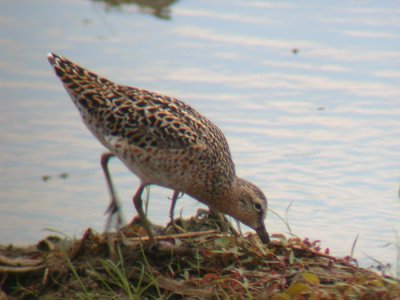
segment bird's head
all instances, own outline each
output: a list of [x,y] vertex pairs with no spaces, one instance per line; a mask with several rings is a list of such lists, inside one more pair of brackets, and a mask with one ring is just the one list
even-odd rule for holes
[[253,184],[241,178],[237,178],[235,184],[233,197],[235,201],[232,201],[232,207],[226,207],[227,213],[239,221],[252,228],[255,230],[263,243],[268,244],[270,241],[269,235],[266,230],[264,222],[267,210],[267,199],[261,190]]

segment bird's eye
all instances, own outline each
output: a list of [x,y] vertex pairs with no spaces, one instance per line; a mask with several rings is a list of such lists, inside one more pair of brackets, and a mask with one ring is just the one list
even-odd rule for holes
[[257,211],[261,211],[262,207],[263,206],[259,203],[255,203],[254,206],[254,207]]

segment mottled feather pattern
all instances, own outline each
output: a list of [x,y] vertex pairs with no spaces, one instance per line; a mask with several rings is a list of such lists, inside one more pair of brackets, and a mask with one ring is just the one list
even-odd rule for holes
[[[140,89],[116,84],[82,68],[68,60],[54,55],[54,69],[71,95],[82,116],[85,123],[96,137],[108,148],[128,164],[134,161],[135,168],[130,169],[139,176],[157,184],[173,188],[176,181],[187,182],[188,187],[182,191],[192,195],[196,179],[204,177],[200,182],[206,182],[208,186],[200,185],[195,190],[202,190],[201,195],[205,192],[216,191],[234,177],[235,171],[227,142],[222,132],[211,122],[191,107],[177,99]],[[182,148],[186,151],[192,148],[194,153],[183,162],[178,157]],[[163,178],[153,179],[151,173],[160,168],[165,170]],[[163,158],[162,162],[148,162],[156,151]],[[214,170],[214,174],[221,173],[222,177],[207,178],[210,169]],[[191,170],[194,160],[202,172]],[[171,175],[176,179],[169,183]]]

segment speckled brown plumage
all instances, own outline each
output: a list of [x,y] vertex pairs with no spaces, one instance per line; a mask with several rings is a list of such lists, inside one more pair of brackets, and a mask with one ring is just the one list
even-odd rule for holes
[[49,53],[49,60],[81,114],[84,122],[97,139],[116,156],[124,162],[127,167],[141,179],[142,185],[155,184],[176,190],[189,195],[216,210],[230,215],[256,230],[265,243],[269,240],[263,222],[267,205],[265,196],[256,186],[236,176],[228,144],[220,129],[190,106],[177,99],[133,87],[119,85],[88,71],[66,59]]

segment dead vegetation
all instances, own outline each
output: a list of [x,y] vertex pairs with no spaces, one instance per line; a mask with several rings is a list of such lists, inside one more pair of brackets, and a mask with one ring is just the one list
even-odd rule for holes
[[159,244],[152,246],[142,237],[145,233],[142,227],[136,224],[128,225],[122,229],[123,234],[98,234],[88,229],[80,240],[67,240],[56,237],[50,237],[31,247],[19,248],[9,246],[0,248],[0,299],[157,299],[272,299],[276,300],[297,299],[400,299],[400,280],[382,276],[374,272],[357,267],[356,262],[350,258],[335,258],[319,248],[319,242],[275,235],[271,244],[267,247],[259,241],[257,236],[251,234],[245,237],[237,236],[228,227],[221,232],[221,222],[210,217],[205,212],[201,212],[189,220],[182,220],[179,225],[188,231],[184,233],[176,233],[175,227],[157,228]]

